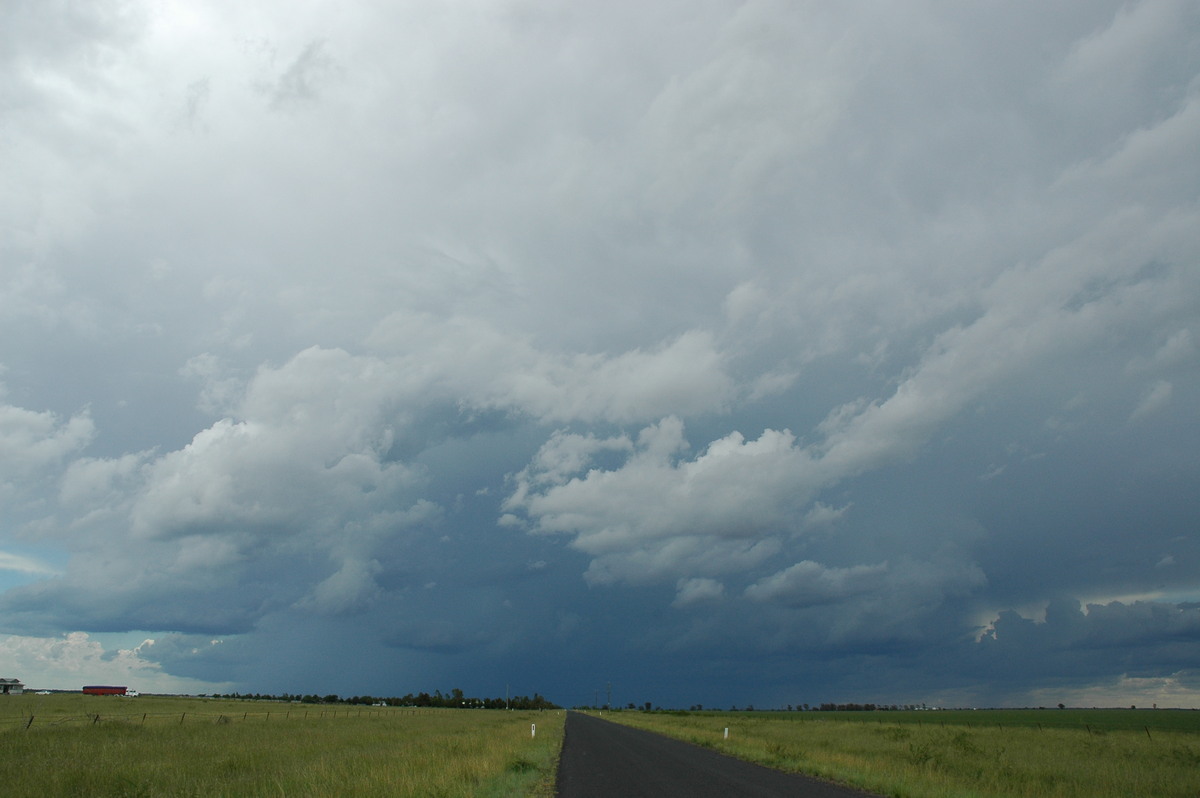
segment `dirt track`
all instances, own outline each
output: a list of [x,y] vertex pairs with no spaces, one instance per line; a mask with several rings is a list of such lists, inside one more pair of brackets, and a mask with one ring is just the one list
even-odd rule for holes
[[863,798],[869,794],[744,762],[701,747],[571,711],[568,715],[557,784],[558,798],[636,798],[643,796],[658,798],[727,798],[744,796],[762,798]]

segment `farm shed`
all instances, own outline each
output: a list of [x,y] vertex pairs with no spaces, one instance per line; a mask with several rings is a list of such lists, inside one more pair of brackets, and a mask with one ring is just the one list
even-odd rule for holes
[[13,678],[0,678],[0,694],[6,695],[19,694],[23,693],[24,689],[24,685],[17,679]]
[[91,685],[82,687],[83,694],[94,695],[125,695],[127,690],[126,686],[113,686]]

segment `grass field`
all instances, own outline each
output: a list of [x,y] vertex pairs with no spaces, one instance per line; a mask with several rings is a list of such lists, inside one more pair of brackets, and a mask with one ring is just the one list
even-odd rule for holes
[[606,712],[604,717],[668,735],[775,768],[818,776],[897,798],[1127,798],[1196,798],[1200,793],[1200,712],[1137,710],[968,710],[931,712],[677,713]]
[[[0,700],[0,782],[4,796],[38,796],[552,796],[564,713],[385,708],[148,696],[133,699],[58,694],[9,696]],[[779,769],[808,773],[899,798],[996,798],[1012,796],[1075,798],[1200,796],[1200,712],[1133,710],[987,710],[926,712],[682,713],[606,712],[604,717],[663,733]]]
[[563,712],[507,712],[500,710],[422,710],[147,696],[128,698],[59,694],[8,696],[0,700],[0,780],[4,796],[308,796],[552,796],[564,716]]

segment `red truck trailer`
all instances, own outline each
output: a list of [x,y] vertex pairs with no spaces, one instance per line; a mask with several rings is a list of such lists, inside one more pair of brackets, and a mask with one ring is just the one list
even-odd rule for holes
[[114,686],[93,685],[89,686],[84,686],[82,690],[84,694],[93,695],[125,695],[127,691],[127,687],[123,686]]

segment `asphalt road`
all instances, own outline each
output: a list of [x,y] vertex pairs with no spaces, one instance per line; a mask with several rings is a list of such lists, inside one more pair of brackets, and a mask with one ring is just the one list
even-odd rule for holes
[[755,798],[863,798],[869,794],[802,776],[785,773],[738,760],[701,747],[576,712],[570,712],[567,717],[557,785],[558,798],[636,798],[643,796],[658,798],[730,798],[737,795]]

